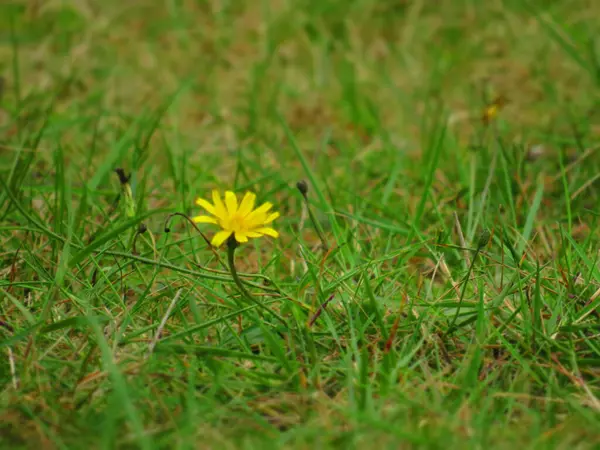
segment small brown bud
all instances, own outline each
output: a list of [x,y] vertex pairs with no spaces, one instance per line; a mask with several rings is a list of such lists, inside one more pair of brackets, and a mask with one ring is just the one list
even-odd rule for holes
[[296,187],[305,198],[308,192],[308,185],[306,181],[305,180],[301,180],[297,182]]

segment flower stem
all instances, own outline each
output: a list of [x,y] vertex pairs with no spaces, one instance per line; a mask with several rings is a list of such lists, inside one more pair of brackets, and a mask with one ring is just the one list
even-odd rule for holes
[[236,285],[245,298],[255,304],[260,308],[265,310],[279,320],[284,326],[288,327],[288,325],[284,318],[270,309],[265,305],[256,299],[245,289],[235,266],[235,251],[238,245],[233,235],[227,240],[227,251],[229,268]]
[[308,200],[308,184],[303,179],[297,183],[296,187],[301,194],[308,212],[309,218],[312,223],[315,230],[321,242],[323,250],[327,251],[329,247],[322,232],[321,228],[316,218],[313,213]]
[[326,251],[330,248],[329,247],[327,243],[315,216],[314,215],[310,206],[307,199],[305,197],[305,201],[310,219],[319,238],[322,244],[322,249]]

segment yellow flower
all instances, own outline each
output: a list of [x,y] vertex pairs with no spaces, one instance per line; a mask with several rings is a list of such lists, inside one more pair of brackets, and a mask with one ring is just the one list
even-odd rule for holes
[[214,246],[219,247],[233,234],[237,242],[242,243],[247,242],[249,238],[256,238],[266,235],[276,238],[279,236],[278,232],[267,225],[279,217],[279,212],[269,212],[273,205],[267,202],[254,210],[256,195],[247,191],[239,205],[236,195],[231,191],[225,191],[225,201],[224,203],[218,190],[212,190],[212,197],[213,203],[200,198],[195,202],[212,216],[202,215],[194,217],[193,221],[197,223],[209,223],[219,225],[223,229],[217,232],[210,243]]
[[490,104],[485,107],[482,114],[482,120],[486,125],[488,124],[497,117],[500,111],[505,105],[507,101],[503,95],[500,95]]

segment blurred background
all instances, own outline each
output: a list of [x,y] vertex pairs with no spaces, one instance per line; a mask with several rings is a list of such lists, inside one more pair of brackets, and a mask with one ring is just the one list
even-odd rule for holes
[[[459,176],[459,164],[470,157],[460,150],[479,143],[483,107],[500,97],[505,100],[502,114],[507,142],[524,147],[542,145],[546,156],[564,148],[574,151],[597,125],[599,47],[597,23],[588,19],[598,14],[597,2],[581,0],[548,2],[518,0],[486,1],[329,0],[197,1],[184,0],[88,1],[80,0],[4,1],[0,9],[0,72],[4,80],[0,125],[7,146],[16,128],[14,110],[22,126],[37,129],[45,127],[40,147],[60,143],[83,179],[93,177],[100,161],[108,157],[136,171],[150,171],[173,190],[175,181],[184,181],[182,158],[190,170],[187,179],[234,178],[241,150],[247,170],[256,170],[275,178],[297,176],[298,162],[290,150],[281,123],[285,120],[304,151],[311,155],[315,170],[327,173],[330,185],[362,191],[390,165],[401,165],[403,174],[410,179],[413,164],[420,165],[435,123],[445,116],[457,148],[446,155],[457,163],[446,167],[449,176]],[[39,160],[38,172],[45,173],[43,160]]]

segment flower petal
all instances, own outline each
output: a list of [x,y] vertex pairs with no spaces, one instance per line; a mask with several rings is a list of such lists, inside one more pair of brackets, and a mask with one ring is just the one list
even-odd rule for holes
[[267,227],[262,227],[264,228],[260,228],[253,230],[255,232],[270,236],[275,238],[279,238],[279,233],[275,230],[273,228]]
[[264,224],[264,221],[267,217],[266,213],[271,209],[273,205],[269,202],[266,202],[258,208],[253,211],[246,217],[245,221],[249,228],[253,228],[260,225]]
[[227,210],[230,216],[233,216],[237,211],[238,205],[237,198],[234,192],[230,191],[226,191],[225,194],[225,203],[227,207]]
[[251,212],[254,207],[255,202],[256,198],[256,195],[250,192],[246,192],[240,204],[238,212],[241,217],[245,217]]
[[235,240],[236,238],[237,242],[242,243],[248,242],[248,238],[247,233],[240,232],[236,232],[235,235]]
[[266,202],[252,212],[255,213],[265,213],[269,211],[272,208],[273,204],[269,202]]
[[224,220],[226,219],[227,215],[227,211],[223,202],[220,195],[219,191],[215,189],[212,193],[213,202],[215,206],[215,211],[214,215],[218,217],[219,219]]
[[248,231],[244,233],[250,238],[258,238],[263,236],[264,235],[255,231]]
[[217,212],[218,210],[217,208],[208,202],[208,201],[201,198],[196,199],[196,204],[204,209],[209,213],[213,215],[218,216]]
[[274,212],[267,216],[264,222],[264,224],[267,224],[272,222],[280,216],[280,213],[278,212]]
[[230,237],[233,232],[234,231],[223,230],[218,232],[214,235],[214,236],[211,242],[211,244],[215,247],[219,247]]
[[218,223],[216,219],[212,217],[204,215],[200,215],[192,218],[193,222],[198,223],[207,223],[216,224]]

